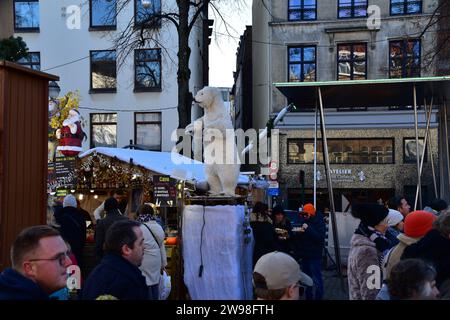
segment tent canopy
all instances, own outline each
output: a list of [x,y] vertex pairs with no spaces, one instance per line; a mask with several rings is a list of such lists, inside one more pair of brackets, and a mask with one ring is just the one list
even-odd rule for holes
[[427,99],[428,104],[433,96],[434,104],[441,104],[445,101],[450,101],[450,76],[443,77],[413,78],[391,79],[362,80],[340,81],[312,82],[300,82],[274,83],[274,86],[284,94],[288,99],[290,103],[294,103],[297,109],[314,108],[318,102],[318,88],[321,88],[324,108],[351,107],[413,106],[413,87],[416,86],[417,98],[417,104],[420,105]]
[[[103,147],[98,147],[86,151],[80,154],[78,158],[83,158],[95,153],[101,154],[110,157],[115,157],[120,160],[130,164],[132,158],[133,164],[140,166],[163,175],[168,175],[177,180],[186,180],[191,182],[196,181],[205,181],[204,167],[205,167],[204,163],[185,157],[177,153],[171,152],[167,152],[147,151],[115,148]],[[240,174],[238,184],[248,184],[250,179],[246,176]]]

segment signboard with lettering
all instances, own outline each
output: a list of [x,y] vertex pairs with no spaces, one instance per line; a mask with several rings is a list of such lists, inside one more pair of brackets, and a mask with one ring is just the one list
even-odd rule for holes
[[[361,170],[343,169],[331,169],[330,172],[332,181],[339,182],[356,182],[354,181],[364,182],[366,179],[365,173]],[[318,170],[316,176],[317,181],[319,181],[323,179],[325,179],[325,174]]]
[[154,193],[154,197],[156,204],[162,207],[172,207],[176,206],[176,180],[172,179],[167,175],[154,175],[153,178]]
[[76,174],[75,170],[76,166],[76,157],[56,157],[54,165],[54,170],[57,188],[63,188],[72,189],[76,187]]
[[51,163],[48,163],[48,167],[47,184],[47,191],[48,193],[56,191],[57,185],[57,183],[55,173],[55,167],[53,162],[49,162]]

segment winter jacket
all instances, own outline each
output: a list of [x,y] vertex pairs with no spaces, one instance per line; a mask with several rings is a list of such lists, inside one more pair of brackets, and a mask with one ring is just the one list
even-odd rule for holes
[[373,279],[375,273],[368,267],[379,266],[379,255],[381,254],[376,248],[375,243],[365,236],[358,234],[354,234],[351,239],[348,261],[348,268],[347,272],[349,288],[349,296],[350,300],[374,300],[378,294],[379,288],[369,288],[368,284],[376,284],[377,280],[381,288],[381,279]]
[[60,226],[60,232],[62,237],[70,244],[71,250],[74,254],[77,260],[81,265],[82,261],[82,251],[84,247],[86,239],[86,224],[85,219],[82,214],[77,208],[73,207],[66,207],[63,208],[59,217],[58,216],[57,222]]
[[450,278],[450,239],[444,237],[437,229],[432,229],[421,239],[416,243],[409,246],[405,249],[401,259],[415,258],[419,258],[432,263],[436,268],[437,273],[436,282],[438,288],[444,280]]
[[132,264],[121,256],[112,253],[106,254],[101,262],[90,274],[85,283],[81,296],[82,300],[94,300],[102,295],[111,295],[120,300],[143,300],[148,299],[148,289],[144,277],[138,267]]
[[399,244],[398,235],[402,233],[396,229],[392,227],[388,227],[386,231],[385,236],[389,241],[390,245],[389,249],[393,248],[394,247]]
[[278,238],[275,232],[273,225],[268,221],[251,221],[250,224],[252,230],[255,243],[253,253],[253,267],[260,257],[266,254],[277,250],[277,244]]
[[385,256],[382,264],[383,274],[383,279],[389,279],[390,274],[393,267],[399,262],[404,251],[406,247],[417,242],[421,238],[413,238],[406,235],[402,233],[400,233],[397,238],[399,240],[399,244],[390,250]]
[[18,272],[10,268],[6,268],[0,275],[0,300],[49,300],[49,296],[34,282],[31,279],[27,278]]
[[110,211],[104,218],[98,221],[96,226],[94,238],[95,238],[95,251],[96,255],[99,259],[103,257],[103,247],[105,240],[107,232],[113,223],[117,221],[129,219],[126,217],[121,215],[119,211]]
[[293,239],[296,255],[297,258],[310,259],[321,259],[323,251],[325,239],[325,225],[323,217],[321,213],[317,212],[315,216],[313,216],[308,219],[300,219],[300,226],[302,226],[305,222],[308,226],[304,232],[293,232]]
[[[288,254],[293,255],[294,253],[292,239],[292,227],[291,222],[287,219],[286,218],[280,223],[276,223],[278,222],[273,221],[273,226],[277,235],[277,250]],[[278,234],[277,230],[277,228],[279,232],[283,230],[283,233]]]
[[[159,224],[155,220],[151,220],[140,226],[140,227],[144,237],[144,255],[142,263],[139,268],[146,279],[147,286],[158,284],[161,276],[161,269],[167,266],[166,252],[164,242],[165,233]],[[147,229],[150,228],[151,232]]]

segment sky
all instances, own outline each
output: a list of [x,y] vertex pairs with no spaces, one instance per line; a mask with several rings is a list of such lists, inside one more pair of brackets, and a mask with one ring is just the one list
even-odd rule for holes
[[236,54],[239,43],[239,37],[243,34],[246,25],[252,25],[251,11],[252,5],[252,0],[228,0],[223,2],[220,8],[221,13],[227,22],[229,32],[232,37],[228,36],[226,30],[225,25],[218,16],[214,17],[210,10],[210,18],[214,19],[214,30],[211,38],[209,68],[209,80],[210,86],[223,87],[227,87],[231,88],[233,85],[233,72],[236,68]]

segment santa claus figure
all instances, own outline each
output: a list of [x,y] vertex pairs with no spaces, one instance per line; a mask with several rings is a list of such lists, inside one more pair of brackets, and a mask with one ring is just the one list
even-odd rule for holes
[[56,137],[59,141],[59,145],[56,150],[60,151],[64,156],[75,156],[82,151],[82,139],[86,136],[81,127],[80,114],[76,109],[70,109],[68,117],[63,123],[63,128],[56,131]]

